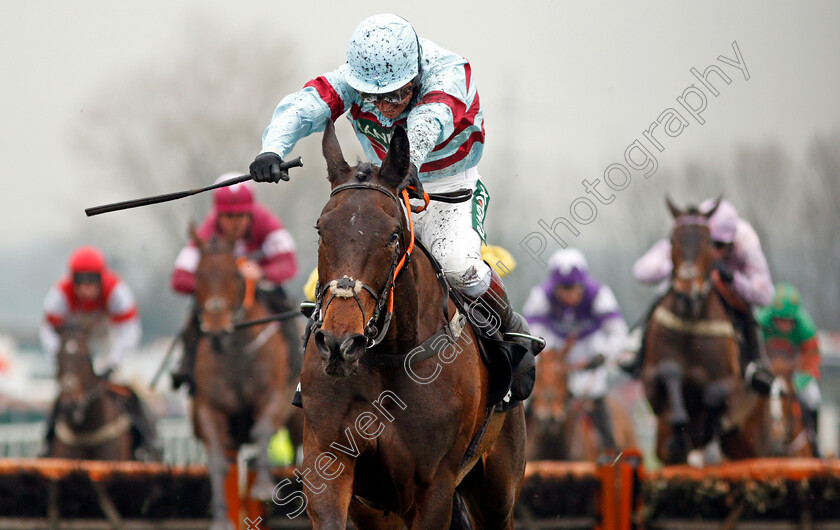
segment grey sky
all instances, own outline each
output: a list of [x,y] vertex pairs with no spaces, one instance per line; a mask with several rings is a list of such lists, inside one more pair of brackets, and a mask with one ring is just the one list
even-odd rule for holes
[[[837,92],[840,79],[840,4],[833,2],[569,2],[547,1],[509,2],[307,2],[199,0],[116,2],[111,0],[5,2],[0,19],[0,69],[3,79],[0,103],[0,167],[3,183],[0,205],[5,227],[0,252],[12,252],[58,237],[84,241],[84,208],[92,205],[78,183],[92,169],[78,160],[69,147],[69,131],[91,94],[113,77],[153,63],[179,44],[179,36],[191,20],[227,24],[244,34],[283,32],[298,50],[299,84],[342,63],[345,45],[357,22],[376,12],[396,12],[411,21],[421,35],[470,59],[487,121],[486,161],[488,153],[511,153],[521,175],[575,188],[563,203],[580,194],[580,179],[588,175],[599,176],[609,163],[620,161],[626,148],[666,107],[677,107],[676,99],[690,84],[699,84],[688,69],[703,70],[721,55],[735,58],[731,43],[736,40],[750,74],[749,82],[734,68],[722,66],[734,81],[719,86],[720,96],[709,99],[702,126],[693,121],[679,137],[668,139],[659,164],[676,168],[687,158],[727,156],[734,145],[776,140],[798,156],[814,134],[839,128],[840,114]],[[563,168],[560,181],[549,169]],[[256,154],[261,131],[254,131]],[[118,186],[115,181],[102,181],[100,186]]]

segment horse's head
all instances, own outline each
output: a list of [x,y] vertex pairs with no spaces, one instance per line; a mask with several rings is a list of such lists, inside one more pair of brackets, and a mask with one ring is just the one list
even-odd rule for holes
[[406,251],[405,218],[397,196],[397,189],[407,176],[409,167],[409,143],[405,132],[400,126],[394,130],[387,155],[380,168],[368,163],[351,166],[344,160],[332,123],[328,121],[323,138],[323,152],[327,162],[329,180],[332,188],[331,195],[316,224],[319,235],[318,268],[323,326],[314,333],[315,344],[325,364],[325,370],[330,376],[343,377],[351,373],[356,363],[384,325],[380,317],[387,312],[386,304],[394,302],[389,294],[393,286],[398,263]]
[[677,296],[676,314],[688,318],[699,318],[702,314],[704,305],[711,288],[710,274],[714,256],[708,220],[716,211],[720,198],[708,212],[700,212],[696,207],[689,207],[684,210],[678,209],[666,196],[666,203],[674,219],[674,226],[671,237],[673,270],[672,275],[672,288]]
[[234,245],[233,241],[215,238],[203,242],[196,233],[194,227],[190,225],[191,238],[201,253],[195,276],[195,299],[201,332],[216,337],[233,332],[238,309],[242,307],[245,292],[245,282],[240,273],[233,251]]
[[61,343],[57,356],[59,393],[58,402],[58,408],[61,414],[69,418],[72,423],[80,424],[84,421],[87,409],[98,391],[98,380],[93,369],[89,344],[92,331],[99,320],[98,318],[70,317],[61,325],[57,329]]

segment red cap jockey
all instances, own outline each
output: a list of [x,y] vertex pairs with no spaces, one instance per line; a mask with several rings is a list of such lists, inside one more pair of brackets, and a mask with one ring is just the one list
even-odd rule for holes
[[74,315],[99,313],[108,317],[111,330],[109,355],[103,364],[107,367],[115,367],[125,356],[139,345],[141,331],[138,311],[133,294],[121,278],[107,267],[104,255],[100,250],[92,246],[82,246],[75,250],[68,261],[69,274],[63,278],[50,289],[44,302],[45,319],[41,329],[41,346],[48,355],[55,355],[60,345],[60,338],[55,328],[63,324],[68,317]]

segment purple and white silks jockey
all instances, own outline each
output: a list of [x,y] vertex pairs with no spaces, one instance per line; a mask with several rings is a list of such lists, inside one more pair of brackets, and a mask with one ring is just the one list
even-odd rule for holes
[[[583,255],[574,249],[559,250],[549,261],[549,278],[532,289],[523,311],[533,333],[545,338],[547,349],[563,349],[571,336],[575,336],[576,340],[566,357],[566,362],[572,365],[588,362],[601,353],[607,361],[615,359],[621,352],[627,336],[627,326],[611,288],[602,284],[590,274]],[[607,394],[607,368],[605,364],[594,369],[574,371],[570,374],[568,384],[571,394],[580,397],[599,398]],[[565,305],[554,293],[559,285],[574,283],[583,286],[583,297],[576,306]],[[563,265],[576,264],[563,272]]]

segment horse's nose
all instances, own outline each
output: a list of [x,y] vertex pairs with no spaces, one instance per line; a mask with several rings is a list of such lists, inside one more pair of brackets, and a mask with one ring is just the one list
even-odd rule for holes
[[334,336],[331,332],[322,329],[318,329],[314,334],[315,342],[319,353],[324,361],[328,360],[335,355],[339,356],[347,362],[354,362],[359,359],[364,352],[367,344],[367,339],[364,335],[356,333],[351,333],[340,339]]

